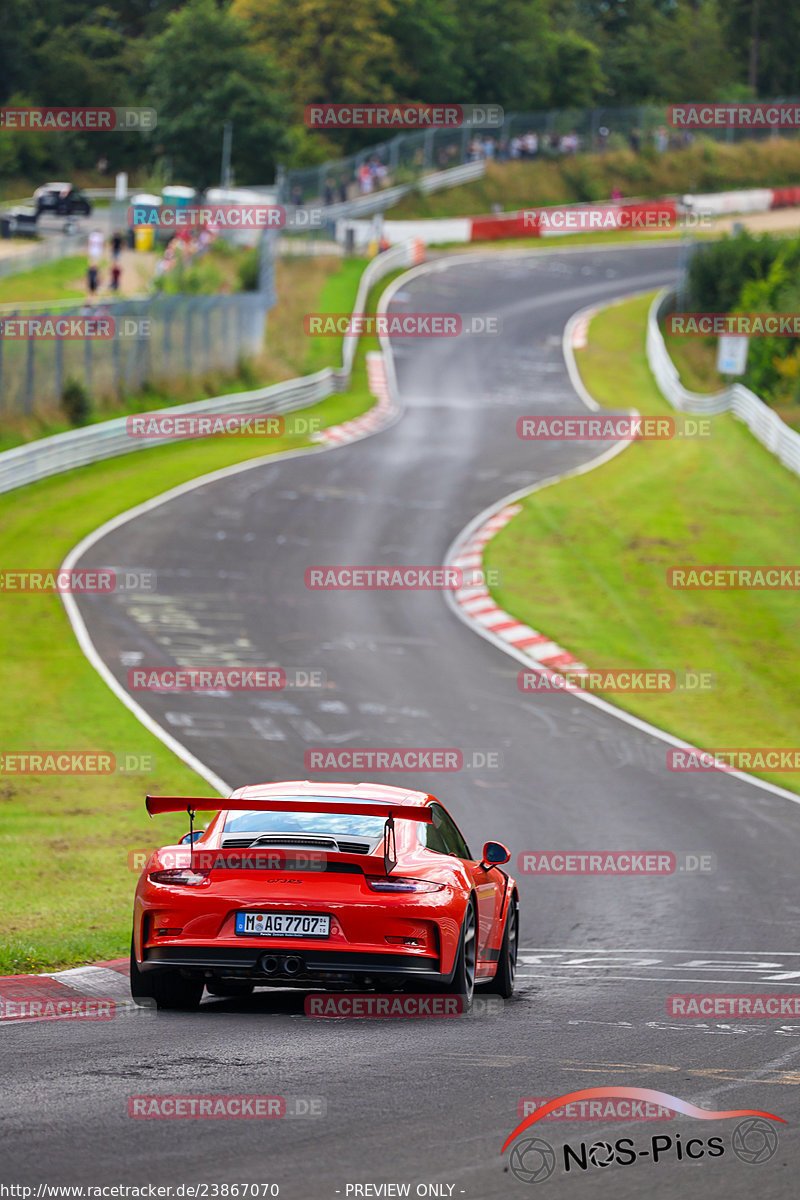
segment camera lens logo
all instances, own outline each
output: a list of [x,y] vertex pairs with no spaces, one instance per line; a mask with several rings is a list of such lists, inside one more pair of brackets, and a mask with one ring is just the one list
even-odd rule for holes
[[608,1142],[602,1141],[598,1141],[589,1148],[588,1155],[589,1160],[595,1167],[604,1167],[613,1162],[614,1156],[614,1148]]
[[552,1146],[542,1139],[534,1137],[520,1142],[512,1149],[509,1161],[510,1168],[515,1177],[522,1182],[529,1184],[545,1181],[553,1174],[556,1165],[555,1154]]
[[732,1148],[734,1153],[742,1162],[752,1165],[764,1163],[773,1157],[778,1148],[778,1136],[773,1126],[761,1118],[752,1117],[738,1123],[732,1136]]

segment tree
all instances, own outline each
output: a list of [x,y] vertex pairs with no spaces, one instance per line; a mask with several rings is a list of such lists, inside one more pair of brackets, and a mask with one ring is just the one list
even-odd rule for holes
[[408,100],[436,103],[463,100],[463,72],[460,60],[460,18],[451,0],[394,0],[393,10],[381,20],[381,30],[392,40],[395,50],[393,58],[399,65],[398,69],[388,68],[387,78],[393,93]]
[[287,143],[289,108],[280,89],[286,82],[271,56],[255,50],[249,43],[245,25],[227,9],[218,9],[213,0],[190,0],[184,8],[170,16],[165,31],[153,40],[144,63],[149,86],[146,101],[158,111],[158,127],[153,136],[161,151],[170,157],[174,175],[202,188],[219,180],[223,126],[226,119],[233,123],[232,163],[238,183],[268,182]]
[[25,0],[5,0],[0,7],[0,103],[5,103],[13,92],[24,90],[30,78],[31,63],[30,54],[30,28],[25,19]]
[[461,56],[465,73],[466,101],[480,104],[497,103],[509,111],[548,108],[550,91],[548,71],[552,41],[552,29],[542,0],[475,0],[461,15]]
[[285,70],[295,109],[295,118],[301,121],[304,107],[314,103],[367,103],[400,99],[390,86],[390,77],[401,72],[402,66],[392,39],[383,29],[394,17],[393,0],[349,0],[345,6],[340,0],[235,0],[232,10],[246,22],[251,40],[261,49],[281,63]]
[[548,69],[549,90],[548,106],[554,108],[591,107],[604,95],[606,84],[601,64],[601,53],[597,46],[576,32],[570,30],[552,38]]
[[739,62],[742,79],[747,81],[756,94],[765,98],[796,95],[800,89],[800,11],[796,5],[783,0],[729,0],[723,12],[724,28],[729,43]]

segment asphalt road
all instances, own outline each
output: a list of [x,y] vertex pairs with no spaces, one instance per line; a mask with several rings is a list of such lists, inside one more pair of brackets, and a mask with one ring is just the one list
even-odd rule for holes
[[[515,685],[519,665],[456,621],[439,593],[309,592],[302,581],[306,567],[330,564],[438,564],[456,533],[487,503],[596,455],[597,444],[526,444],[514,435],[518,415],[585,412],[564,371],[560,334],[576,308],[672,280],[678,263],[676,247],[490,255],[416,275],[395,296],[392,309],[501,315],[502,337],[416,340],[395,348],[405,415],[387,432],[332,452],[272,462],[195,490],[122,527],[96,545],[80,563],[157,570],[156,593],[80,600],[98,651],[121,680],[131,665],[276,664],[325,672],[326,686],[275,694],[138,696],[148,711],[228,783],[320,776],[304,768],[304,752],[319,747],[443,746],[502,755],[502,768],[399,775],[391,781],[431,790],[451,808],[473,847],[495,837],[513,849],[652,849],[714,853],[718,870],[702,877],[534,879],[520,874],[523,955],[517,996],[500,1016],[458,1021],[309,1021],[297,996],[260,992],[246,1002],[207,1001],[198,1015],[144,1014],[107,1023],[25,1024],[1,1030],[5,1078],[0,1100],[1,1176],[27,1183],[276,1183],[288,1199],[401,1193],[353,1190],[353,1185],[436,1185],[444,1196],[515,1197],[542,1186],[548,1195],[639,1196],[790,1197],[796,1194],[800,1022],[667,1019],[665,998],[674,992],[798,991],[800,966],[794,881],[800,841],[800,812],[793,802],[728,777],[669,773],[663,743],[568,695],[522,696]],[[614,1084],[656,1089],[710,1109],[763,1109],[786,1118],[777,1151],[766,1164],[743,1163],[732,1151],[733,1120],[592,1121],[539,1124],[530,1132],[555,1147],[557,1167],[546,1184],[515,1179],[499,1149],[516,1124],[519,1099]],[[273,1121],[134,1121],[126,1116],[127,1097],[144,1093],[269,1094],[323,1098],[326,1116]],[[633,1138],[636,1163],[563,1170],[561,1146]],[[722,1137],[724,1154],[677,1157],[677,1133],[682,1139]],[[655,1162],[651,1138],[672,1135],[674,1145]]]

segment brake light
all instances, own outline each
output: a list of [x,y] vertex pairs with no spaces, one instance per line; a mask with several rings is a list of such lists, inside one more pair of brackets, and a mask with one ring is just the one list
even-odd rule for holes
[[148,877],[152,882],[171,885],[196,886],[205,882],[210,874],[210,870],[197,870],[190,868],[181,868],[150,872]]
[[372,891],[388,893],[423,893],[443,890],[445,885],[426,880],[405,877],[383,876],[366,876],[366,882]]

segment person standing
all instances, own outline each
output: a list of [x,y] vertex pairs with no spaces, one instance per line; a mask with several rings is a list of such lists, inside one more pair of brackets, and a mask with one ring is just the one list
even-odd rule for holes
[[121,268],[118,259],[115,258],[112,265],[111,272],[111,290],[118,293],[121,276]]

